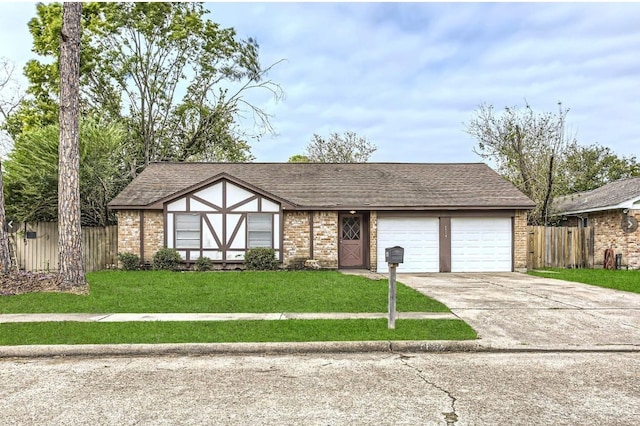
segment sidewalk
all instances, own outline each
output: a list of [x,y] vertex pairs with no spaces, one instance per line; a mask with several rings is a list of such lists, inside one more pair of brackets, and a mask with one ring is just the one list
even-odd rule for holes
[[[296,320],[329,319],[339,320],[348,319],[381,319],[389,317],[387,313],[286,313],[281,313],[115,313],[107,314],[85,313],[46,313],[24,314],[0,314],[0,323],[52,322],[70,321],[75,322],[121,322],[144,321],[226,321],[249,320]],[[401,312],[396,315],[396,319],[458,319],[453,313],[416,312]]]
[[[220,355],[228,354],[235,355],[273,355],[327,353],[402,352],[428,352],[433,353],[487,351],[488,349],[474,340],[468,341],[338,341],[235,343],[123,344],[45,345],[0,346],[0,358],[20,358],[72,356],[82,357],[183,355],[187,356]],[[56,313],[41,314],[0,314],[0,323],[51,322],[69,321],[84,322],[171,321],[226,321],[249,320],[275,320],[340,319],[378,319],[387,318],[388,313],[183,313],[117,313],[111,314],[77,313],[60,314]],[[401,312],[396,315],[396,319],[460,319],[452,313]]]

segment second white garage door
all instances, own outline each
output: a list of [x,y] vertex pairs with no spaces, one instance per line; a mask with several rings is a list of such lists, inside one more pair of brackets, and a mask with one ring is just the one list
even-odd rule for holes
[[512,223],[511,218],[451,218],[451,272],[503,272],[512,270]]
[[388,272],[388,265],[385,260],[385,248],[396,246],[404,247],[404,263],[398,267],[398,272],[439,272],[439,218],[383,217],[379,217],[377,224],[377,272]]

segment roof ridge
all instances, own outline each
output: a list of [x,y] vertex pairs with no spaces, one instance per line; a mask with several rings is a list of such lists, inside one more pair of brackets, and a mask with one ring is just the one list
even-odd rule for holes
[[604,184],[596,188],[589,190],[577,192],[572,193],[563,195],[564,196],[580,196],[584,194],[587,194],[602,190],[613,185],[617,185],[627,181],[634,180],[640,180],[640,176],[635,176],[633,177],[629,177],[623,178],[610,182]]
[[373,210],[396,206],[400,209],[420,209],[427,205],[436,208],[450,207],[459,208],[501,206],[505,209],[529,209],[534,203],[513,185],[484,163],[403,163],[385,162],[363,163],[248,163],[155,162],[142,172],[108,204],[114,208],[153,208],[177,194],[183,194],[210,181],[213,176],[223,173],[251,187],[269,194],[280,200],[288,200],[292,206],[324,206],[329,209],[345,208],[349,211],[349,206],[369,206]]
[[482,162],[383,162],[385,161],[379,162],[208,162],[186,161],[154,161],[149,163],[149,165],[178,165],[182,164],[197,165],[410,165],[440,165],[444,166],[457,165],[483,165],[489,167],[486,163]]

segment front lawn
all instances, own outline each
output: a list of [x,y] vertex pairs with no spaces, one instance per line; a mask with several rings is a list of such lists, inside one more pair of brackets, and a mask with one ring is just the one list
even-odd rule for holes
[[607,288],[637,293],[640,293],[640,271],[636,270],[618,270],[596,269],[547,269],[543,270],[535,270],[527,272],[531,275],[589,284]]
[[[216,272],[121,271],[100,271],[87,274],[90,291],[90,295],[77,295],[65,293],[33,293],[0,297],[0,313],[245,313],[310,312],[387,312],[388,281],[384,280],[375,281],[359,276],[342,274],[336,271]],[[446,306],[398,282],[397,289],[397,312],[450,312]]]
[[[210,313],[345,312],[387,312],[388,280],[371,280],[360,276],[346,275],[334,271],[223,272],[102,271],[87,274],[90,290],[89,296],[64,293],[32,293],[0,297],[0,313]],[[350,341],[374,340],[464,340],[477,338],[475,331],[461,320],[396,320],[396,329],[388,330],[386,319],[351,319],[347,320],[314,320],[175,322],[52,322],[0,324],[0,345],[158,343]],[[398,282],[397,289],[397,312],[450,312],[446,306]]]

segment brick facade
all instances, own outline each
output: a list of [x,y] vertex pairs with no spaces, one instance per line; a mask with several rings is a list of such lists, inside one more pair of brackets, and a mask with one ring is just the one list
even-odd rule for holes
[[318,260],[321,267],[326,268],[338,268],[338,212],[332,211],[320,211],[313,214],[314,242],[314,259]]
[[[131,253],[140,256],[140,219],[141,217],[140,210],[121,210],[117,212],[118,218],[118,253]],[[151,262],[154,254],[160,249],[164,247],[164,215],[162,211],[144,210],[144,257],[143,262]]]
[[[307,211],[292,211],[284,210],[283,215],[283,234],[282,255],[284,267],[301,267],[307,259],[315,259],[322,268],[338,268],[338,211],[316,211],[311,213]],[[596,263],[602,263],[604,249],[611,247],[619,253],[626,246],[623,257],[625,263],[628,259],[630,267],[640,268],[640,237],[637,232],[632,235],[620,233],[620,214],[612,218],[594,216],[592,224],[606,230],[599,240],[596,230]],[[118,252],[140,254],[140,210],[120,210],[118,214]],[[144,212],[144,261],[150,262],[156,251],[164,247],[164,212],[148,210]],[[517,272],[526,270],[528,233],[526,215],[526,211],[515,211],[514,224],[514,268]],[[369,268],[375,272],[377,268],[377,211],[371,211],[369,217]],[[310,216],[313,223],[313,243],[310,239]],[[627,255],[633,250],[635,255]],[[313,245],[313,257],[310,253]],[[617,238],[613,232],[617,231]]]
[[[594,228],[594,267],[603,267],[604,263],[604,250],[612,248],[615,254],[622,254],[622,266],[631,269],[640,269],[640,228],[631,233],[626,233],[621,230],[621,222],[624,215],[620,210],[612,210],[601,212],[593,212],[588,214],[588,226]],[[633,216],[640,222],[640,210],[632,210],[626,215]]]
[[283,214],[283,265],[299,267],[307,260],[311,258],[310,251],[310,240],[309,213],[305,211],[285,211]]
[[375,272],[377,269],[377,212],[371,210],[369,220],[369,237],[370,241],[369,250],[369,256],[370,270]]
[[144,262],[151,262],[155,253],[165,247],[164,232],[164,215],[163,211],[146,210],[144,213]]
[[527,252],[528,236],[527,215],[527,211],[517,210],[515,213],[513,225],[514,240],[513,255],[514,256],[513,263],[514,270],[520,272],[525,272],[527,268]]
[[140,256],[140,210],[120,210],[117,212],[118,228],[118,253],[131,253]]
[[312,213],[313,229],[313,256],[311,256],[310,231],[309,211],[284,211],[283,238],[283,266],[300,266],[304,261],[312,258],[317,261],[322,268],[338,268],[338,213],[331,211],[317,211]]

